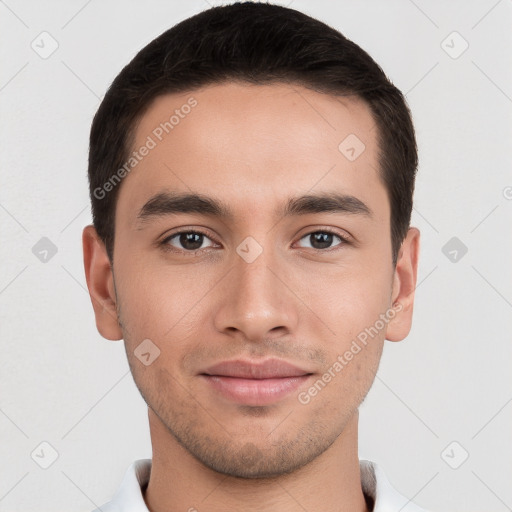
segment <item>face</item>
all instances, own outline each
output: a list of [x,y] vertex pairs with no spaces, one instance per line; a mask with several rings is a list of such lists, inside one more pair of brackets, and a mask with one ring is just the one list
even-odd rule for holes
[[[116,214],[113,274],[116,308],[133,377],[153,416],[186,450],[207,467],[232,476],[257,477],[283,474],[303,466],[325,452],[342,432],[368,392],[377,370],[385,337],[399,337],[393,330],[400,312],[389,313],[400,291],[400,280],[393,268],[390,233],[390,208],[387,192],[378,175],[376,127],[368,108],[361,100],[333,97],[286,84],[259,86],[230,83],[208,87],[189,93],[159,96],[138,124],[133,149],[141,158],[120,185]],[[249,390],[241,379],[236,386],[232,377],[212,378],[211,366],[227,360],[263,361],[273,357],[300,368],[302,376],[271,383]],[[172,202],[167,195],[198,194],[203,200],[198,209],[191,201]],[[97,317],[98,327],[109,338],[107,321]],[[221,213],[207,203],[206,199],[223,207]],[[146,365],[139,359],[141,351],[146,353]]]

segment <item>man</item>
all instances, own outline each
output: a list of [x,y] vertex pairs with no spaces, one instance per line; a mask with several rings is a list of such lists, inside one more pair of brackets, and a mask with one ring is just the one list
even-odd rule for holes
[[100,510],[168,512],[189,511],[421,511],[391,487],[380,465],[358,459],[358,409],[373,383],[385,340],[402,341],[410,331],[419,252],[419,230],[409,227],[418,151],[410,113],[403,97],[369,55],[334,29],[297,11],[273,5],[247,2],[209,9],[176,25],[143,48],[113,81],[93,121],[90,143],[89,176],[94,225],[86,226],[83,235],[85,273],[100,334],[110,340],[124,339],[128,361],[136,384],[148,406],[153,458],[135,461],[128,469],[117,495]]

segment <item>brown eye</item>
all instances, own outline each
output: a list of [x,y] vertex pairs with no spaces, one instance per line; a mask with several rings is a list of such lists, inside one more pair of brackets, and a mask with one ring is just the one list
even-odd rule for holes
[[170,246],[178,250],[182,250],[188,252],[196,251],[205,248],[203,245],[205,239],[210,240],[206,235],[207,234],[197,231],[181,231],[173,234],[162,241],[162,244],[166,246]]
[[[338,234],[333,233],[329,231],[318,231],[307,234],[300,239],[309,241],[310,246],[305,246],[317,250],[328,249],[342,245],[349,242],[345,238]],[[332,245],[336,238],[342,243],[335,244],[334,246]]]

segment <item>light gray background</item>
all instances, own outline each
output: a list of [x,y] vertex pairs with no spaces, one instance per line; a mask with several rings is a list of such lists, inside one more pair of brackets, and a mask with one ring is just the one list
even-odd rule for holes
[[[422,231],[422,244],[413,328],[406,342],[387,343],[375,384],[360,409],[360,457],[381,463],[394,487],[420,505],[435,511],[512,511],[511,382],[512,243],[510,233],[512,210],[512,29],[512,0],[450,1],[310,1],[282,2],[328,22],[370,53],[407,97],[417,130],[420,160],[412,224]],[[0,379],[0,511],[89,511],[111,498],[132,460],[151,456],[146,407],[133,382],[122,343],[104,340],[97,332],[83,271],[81,231],[91,221],[86,174],[88,139],[91,120],[110,82],[139,49],[177,22],[209,6],[205,1],[0,1],[1,72],[0,79],[1,136],[0,245],[1,370]],[[40,32],[48,31],[60,47],[45,60],[30,47],[33,40],[42,47]],[[44,236],[55,244],[59,252],[43,264],[31,249]],[[45,440],[56,449],[59,458],[47,469],[42,469],[30,455],[50,452],[39,445]],[[469,249],[453,263],[441,250],[455,236]],[[448,55],[463,48],[452,32],[457,31],[470,45],[458,58]],[[469,457],[457,470],[450,467],[459,464],[467,451]]]

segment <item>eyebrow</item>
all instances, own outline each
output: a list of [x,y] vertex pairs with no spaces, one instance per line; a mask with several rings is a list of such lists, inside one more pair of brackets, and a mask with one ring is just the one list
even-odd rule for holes
[[[217,199],[202,194],[191,193],[160,192],[150,198],[142,207],[137,216],[138,229],[143,229],[144,225],[152,220],[170,215],[195,213],[207,216],[216,217],[228,220],[233,220],[235,216],[227,204]],[[286,203],[274,212],[275,217],[285,217],[319,213],[326,213],[357,214],[372,218],[372,210],[363,202],[355,196],[331,192],[312,194],[289,198]]]

